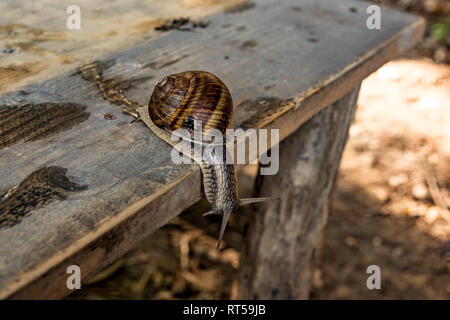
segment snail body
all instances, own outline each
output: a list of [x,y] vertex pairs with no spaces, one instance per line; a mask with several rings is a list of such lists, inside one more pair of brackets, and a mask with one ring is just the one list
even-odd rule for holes
[[[255,198],[239,199],[236,171],[233,162],[224,161],[229,157],[225,143],[208,143],[190,138],[195,132],[196,126],[201,125],[201,137],[210,140],[209,130],[217,130],[223,135],[231,126],[233,111],[233,106],[231,94],[226,86],[219,78],[212,74],[204,71],[189,71],[163,77],[154,88],[148,107],[142,107],[137,110],[140,119],[159,137],[182,153],[195,161],[201,167],[205,195],[212,208],[206,214],[222,214],[222,223],[217,247],[219,247],[230,214],[242,205],[273,199],[274,198]],[[197,155],[191,148],[182,148],[181,143],[173,141],[170,136],[181,129],[190,134],[182,136],[184,143],[193,143],[203,151]]]

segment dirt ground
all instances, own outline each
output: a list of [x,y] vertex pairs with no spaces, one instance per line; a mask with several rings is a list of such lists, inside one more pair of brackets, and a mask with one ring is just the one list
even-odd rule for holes
[[[411,1],[389,1],[400,8],[425,14],[429,23],[426,39],[418,49],[401,59],[388,63],[365,80],[361,88],[356,116],[344,154],[333,196],[330,214],[312,285],[311,299],[450,299],[450,149],[450,71],[448,50],[450,41],[438,39],[432,35],[432,25],[441,18],[441,11],[427,11],[425,3],[430,7],[438,2],[440,10],[447,10],[446,1]],[[200,215],[208,205],[203,201],[187,211],[144,241],[140,246],[98,274],[80,290],[67,299],[224,299],[237,297],[237,271],[242,240],[242,222],[238,215],[232,216],[225,236],[226,250],[215,251],[218,223],[217,217],[205,218]],[[381,268],[381,290],[368,290],[366,286],[366,267],[373,264]],[[251,193],[254,168],[247,168],[240,173],[240,186],[244,195]],[[444,59],[441,48],[445,50]]]

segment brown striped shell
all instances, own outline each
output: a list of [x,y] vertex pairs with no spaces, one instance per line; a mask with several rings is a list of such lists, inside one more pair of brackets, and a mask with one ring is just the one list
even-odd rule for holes
[[194,120],[201,121],[202,129],[202,136],[209,129],[217,129],[224,133],[231,125],[233,110],[233,105],[231,96],[227,87],[219,78],[212,74],[204,71],[189,71],[167,76],[161,79],[155,87],[148,106],[149,116],[156,126],[171,131],[178,129],[186,129],[191,136],[194,131]]

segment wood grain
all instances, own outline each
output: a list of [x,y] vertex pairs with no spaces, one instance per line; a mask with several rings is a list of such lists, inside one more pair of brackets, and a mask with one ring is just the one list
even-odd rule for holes
[[[121,113],[121,107],[108,101],[94,82],[83,78],[79,71],[75,70],[0,97],[0,109],[16,108],[20,106],[47,103],[84,105],[88,118],[67,130],[32,141],[19,141],[0,150],[0,190],[11,190],[38,168],[54,166],[67,168],[67,174],[77,178],[89,189],[69,194],[65,200],[53,201],[35,210],[13,227],[0,229],[0,298],[56,298],[68,294],[65,281],[67,265],[80,263],[83,280],[129,250],[139,241],[202,197],[199,168],[194,165],[174,165],[170,160],[170,148],[139,121],[130,125],[131,118]],[[129,100],[141,105],[147,104],[152,89],[161,76],[188,70],[206,70],[219,76],[229,87],[235,103],[233,126],[280,128],[280,139],[285,138],[316,113],[341,98],[374,70],[416,44],[422,37],[424,24],[421,18],[382,8],[383,29],[372,31],[365,27],[367,3],[356,1],[286,1],[260,0],[251,7],[231,13],[223,12],[208,17],[209,25],[200,32],[170,31],[156,38],[144,40],[132,47],[101,59],[105,66],[102,76],[106,83],[123,83],[122,92]],[[105,120],[106,113],[116,116],[116,120]],[[274,102],[260,104],[261,99]],[[357,12],[350,12],[349,7],[357,8]],[[308,40],[313,34],[317,41]],[[301,10],[292,10],[299,5]]]
[[[134,0],[120,1],[98,0],[94,1],[88,0],[41,0],[37,2],[31,1],[0,1],[0,60],[0,93],[9,92],[29,84],[49,79],[73,69],[81,63],[89,62],[142,42],[164,36],[164,33],[154,29],[168,22],[187,16],[190,20],[186,27],[191,27],[191,32],[202,32],[202,27],[194,28],[193,23],[202,24],[204,17],[225,10],[230,10],[248,2],[245,0],[182,0],[146,1]],[[79,5],[81,16],[81,29],[70,30],[66,26],[66,21],[70,15],[66,11],[69,5]]]

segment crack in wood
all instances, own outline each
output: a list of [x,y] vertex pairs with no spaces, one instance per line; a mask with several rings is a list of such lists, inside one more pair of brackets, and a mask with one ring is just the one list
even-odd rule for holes
[[111,66],[114,62],[110,60],[106,61],[97,61],[81,66],[76,74],[81,74],[82,78],[88,81],[96,83],[96,84],[104,99],[112,104],[119,105],[124,105],[130,108],[125,109],[131,112],[135,112],[139,108],[143,106],[140,104],[127,98],[124,93],[124,91],[133,86],[135,82],[147,80],[152,78],[151,76],[137,79],[128,80],[120,82],[112,78],[106,80],[103,75],[104,71]]

